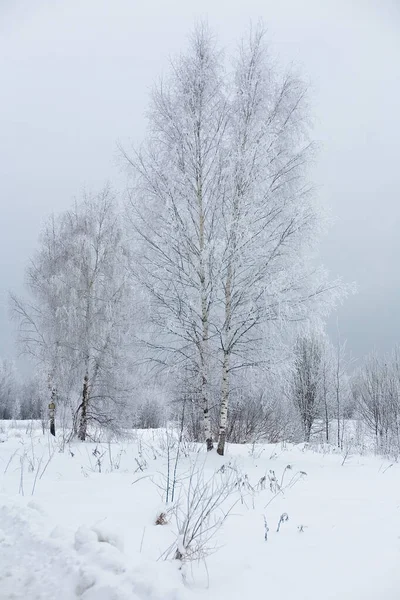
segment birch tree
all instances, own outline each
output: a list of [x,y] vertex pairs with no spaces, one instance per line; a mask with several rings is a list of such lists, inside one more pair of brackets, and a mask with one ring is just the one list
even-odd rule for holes
[[[25,380],[21,386],[20,391],[20,418],[24,420],[33,419],[39,419],[43,421],[46,413],[47,417],[47,410],[46,410],[48,402],[47,396],[43,397],[40,387],[40,381],[36,372],[35,374]],[[46,408],[44,403],[47,399]]]
[[337,437],[336,442],[338,447],[342,449],[343,443],[344,432],[345,426],[345,414],[349,407],[351,394],[350,385],[348,374],[348,369],[351,362],[346,349],[346,341],[341,343],[339,327],[337,329],[337,338],[335,348],[333,352],[333,386],[335,398],[335,412],[337,427]]
[[323,347],[323,350],[321,366],[322,390],[323,417],[324,421],[325,435],[324,435],[326,443],[329,443],[330,439],[330,423],[332,411],[332,392],[334,387],[333,383],[335,378],[334,369],[334,364],[333,349],[330,343],[327,340]]
[[299,414],[303,430],[304,440],[309,443],[314,422],[320,413],[322,393],[321,383],[323,380],[323,349],[320,338],[314,334],[299,337],[296,343],[295,350],[295,355],[292,385],[292,393],[294,402]]
[[365,363],[353,377],[352,386],[359,414],[367,427],[375,437],[376,447],[379,451],[399,453],[400,447],[400,355],[399,348],[395,347],[393,351],[381,357],[374,353],[367,357]]
[[143,149],[138,152],[121,151],[133,178],[130,200],[130,215],[136,243],[142,247],[140,260],[135,263],[134,275],[148,293],[153,334],[147,341],[154,360],[173,369],[175,375],[188,369],[197,372],[204,417],[204,433],[208,449],[212,448],[210,421],[210,365],[218,366],[220,391],[218,453],[224,455],[232,374],[243,367],[266,368],[282,340],[285,325],[327,313],[339,292],[338,282],[329,283],[323,270],[315,268],[314,249],[324,221],[307,180],[307,167],[313,155],[313,147],[309,140],[305,85],[294,73],[281,74],[266,50],[263,28],[257,28],[241,46],[231,74],[207,29],[200,25],[192,36],[189,51],[173,64],[170,76],[153,91],[149,119],[149,134]]
[[110,189],[106,188],[96,196],[87,195],[70,210],[50,220],[41,238],[41,246],[27,272],[27,283],[33,299],[30,304],[12,297],[14,311],[20,322],[20,340],[24,348],[48,371],[50,397],[69,403],[73,419],[73,428],[80,440],[86,440],[89,423],[98,423],[103,426],[112,426],[118,415],[117,405],[123,401],[125,383],[122,365],[124,361],[124,346],[129,327],[128,308],[129,287],[124,263],[125,255],[120,218],[115,206],[116,200]]
[[0,419],[6,419],[17,418],[19,415],[18,392],[17,377],[15,366],[11,361],[0,358]]
[[311,254],[320,233],[323,218],[307,179],[307,168],[313,155],[313,145],[309,142],[306,85],[292,72],[280,73],[267,51],[264,28],[259,27],[241,44],[235,66],[231,115],[228,131],[230,154],[230,189],[223,199],[224,235],[224,249],[222,257],[222,295],[223,317],[219,329],[222,370],[222,383],[218,453],[224,455],[230,386],[230,374],[236,369],[251,365],[266,365],[265,349],[270,349],[275,323],[281,328],[289,322],[305,320],[328,311],[339,291],[339,282],[329,283],[323,270],[314,268]]
[[213,39],[206,26],[202,25],[192,35],[188,52],[173,63],[171,74],[153,90],[149,119],[150,123],[148,140],[140,152],[122,152],[135,181],[130,198],[130,214],[137,245],[143,249],[139,260],[134,266],[133,273],[149,294],[150,318],[156,337],[147,341],[157,361],[174,369],[175,375],[188,369],[196,372],[203,411],[204,437],[209,451],[213,446],[210,418],[210,392],[209,373],[212,335],[210,316],[214,302],[217,273],[216,259],[221,200],[225,192],[224,165],[224,145],[227,122],[227,103],[223,93],[223,83],[219,55]]

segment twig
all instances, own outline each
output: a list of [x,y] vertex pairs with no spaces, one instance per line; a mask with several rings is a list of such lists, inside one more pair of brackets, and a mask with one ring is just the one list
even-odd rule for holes
[[35,474],[35,476],[32,488],[31,494],[33,497],[35,489],[38,476],[38,475],[43,458],[43,456],[42,456],[38,464]]
[[142,553],[142,551],[144,540],[146,528],[145,526],[143,529],[143,532],[141,540],[140,548],[139,552]]

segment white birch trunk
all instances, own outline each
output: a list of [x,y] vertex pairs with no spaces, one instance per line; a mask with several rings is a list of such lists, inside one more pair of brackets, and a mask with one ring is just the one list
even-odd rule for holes
[[340,418],[341,400],[340,395],[341,389],[340,391],[341,359],[341,351],[339,333],[338,331],[337,353],[336,376],[336,399],[337,421],[337,445],[339,449],[341,446],[341,437]]
[[200,290],[201,314],[201,327],[200,360],[201,394],[203,409],[203,419],[204,437],[208,451],[213,450],[213,445],[209,406],[208,383],[208,366],[207,362],[208,350],[209,324],[209,315],[206,272],[205,263],[205,215],[203,195],[203,166],[202,147],[201,130],[202,108],[202,97],[201,94],[199,98],[198,115],[198,123],[196,133],[196,154],[197,170],[196,177],[199,225],[199,247],[200,261],[199,268]]
[[222,371],[222,385],[221,394],[220,413],[219,436],[217,452],[220,456],[224,455],[225,449],[226,438],[228,419],[228,411],[229,389],[229,372],[230,352],[224,352]]
[[[225,449],[226,437],[228,418],[228,407],[230,387],[229,382],[229,371],[231,351],[231,339],[230,341],[232,310],[232,284],[233,274],[232,257],[228,266],[227,277],[225,287],[225,311],[224,340],[225,346],[223,352],[222,377],[222,383],[219,422],[219,438],[217,451],[219,455],[224,455]],[[236,232],[234,225],[233,230],[233,246],[236,247]],[[235,202],[235,212],[237,213],[239,203]]]
[[208,350],[209,322],[206,288],[206,282],[203,255],[204,253],[204,217],[201,211],[200,222],[200,250],[201,254],[200,267],[201,301],[202,329],[202,338],[200,344],[200,362],[201,394],[203,410],[203,419],[204,437],[208,451],[213,450],[213,445],[209,407],[208,380],[208,366],[207,362]]
[[88,420],[87,413],[88,409],[89,391],[89,377],[87,372],[84,378],[82,394],[82,400],[79,418],[78,437],[81,441],[86,441]]

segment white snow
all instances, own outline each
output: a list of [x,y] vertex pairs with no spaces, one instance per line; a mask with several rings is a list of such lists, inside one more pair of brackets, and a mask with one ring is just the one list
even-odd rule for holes
[[[166,471],[166,451],[161,432],[143,432],[130,441],[97,445],[103,455],[100,468],[93,453],[96,443],[74,444],[60,452],[60,439],[55,442],[38,428],[26,432],[20,423],[15,427],[3,422],[0,446],[0,599],[103,600],[203,600],[234,600],[270,598],[274,600],[310,600],[339,598],[343,600],[398,600],[400,593],[400,466],[373,456],[349,455],[342,466],[343,454],[332,452],[323,454],[301,446],[230,446],[226,457],[202,453],[194,446],[183,454],[178,469],[183,485],[191,464],[203,465],[206,479],[224,464],[234,469],[242,483],[228,503],[235,504],[230,515],[211,541],[212,552],[204,559],[185,564],[180,571],[178,561],[159,559],[177,538],[175,519],[162,502],[162,488]],[[271,491],[269,477],[272,469],[283,492]],[[168,513],[169,524],[154,525],[157,516],[164,508]],[[284,512],[290,517],[276,531],[280,517]],[[268,541],[264,540],[264,515],[268,524]],[[265,474],[265,485],[257,485]]]

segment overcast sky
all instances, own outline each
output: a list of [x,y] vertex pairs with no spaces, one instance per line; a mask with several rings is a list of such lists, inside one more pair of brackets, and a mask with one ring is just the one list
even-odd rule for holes
[[338,310],[341,332],[356,358],[376,347],[381,352],[400,340],[400,0],[130,0],[0,0],[0,356],[13,357],[16,353],[13,328],[8,317],[7,290],[21,292],[25,267],[33,251],[43,222],[51,212],[64,210],[84,187],[99,188],[107,179],[122,187],[124,182],[116,163],[116,141],[142,140],[149,89],[153,81],[168,67],[168,57],[182,50],[195,20],[206,17],[225,47],[231,47],[250,22],[262,17],[268,27],[271,44],[283,64],[295,62],[312,85],[315,126],[314,137],[321,142],[321,152],[313,176],[322,202],[330,206],[337,220],[321,246],[321,258],[330,271],[358,284],[359,292]]

